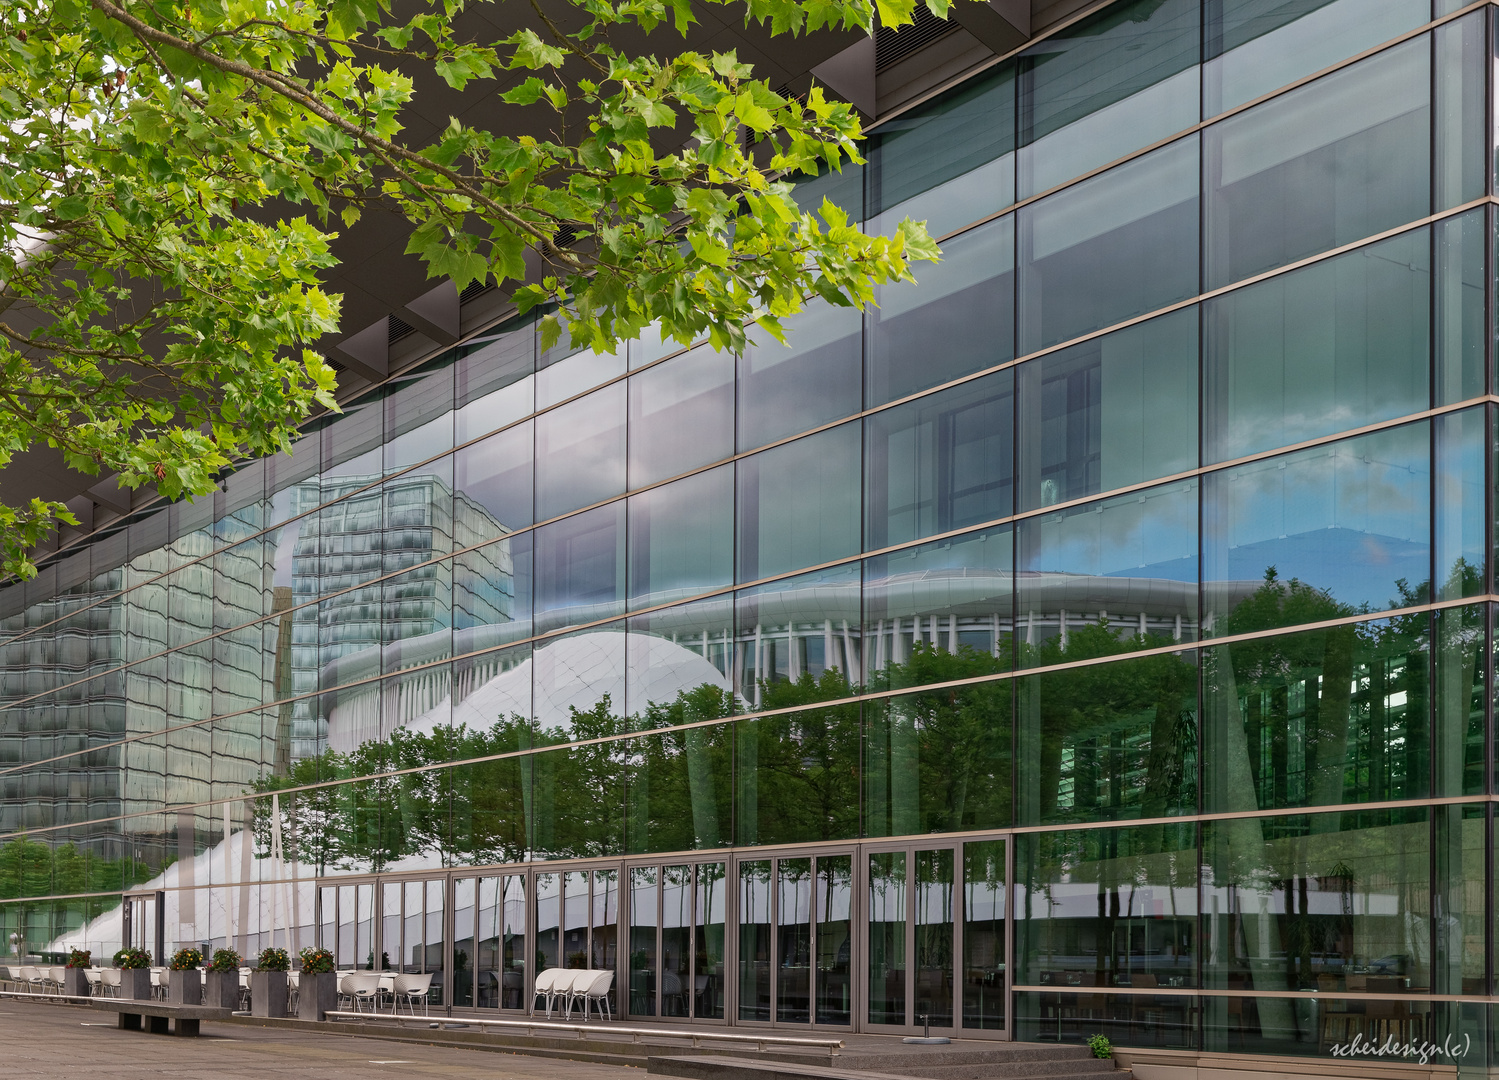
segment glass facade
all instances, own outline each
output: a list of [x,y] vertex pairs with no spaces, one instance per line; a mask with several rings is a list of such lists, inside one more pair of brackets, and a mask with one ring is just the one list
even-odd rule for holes
[[79,943],[106,957],[121,943],[326,944],[344,966],[434,973],[453,1008],[525,1010],[538,966],[613,968],[616,1014],[733,1023],[977,1034],[1209,1051],[1359,1057],[1377,1039],[1483,1038],[1496,919],[1492,866],[1495,489],[1493,122],[1493,10],[1413,0],[1120,0],[874,130],[867,163],[803,185],[876,229],[911,214],[943,235],[944,257],[861,312],[816,305],[791,322],[791,347],[754,340],[742,355],[633,342],[614,356],[541,349],[529,320],[493,327],[310,427],[291,455],[244,466],[212,498],[139,511],[0,590],[0,937],[32,957]]

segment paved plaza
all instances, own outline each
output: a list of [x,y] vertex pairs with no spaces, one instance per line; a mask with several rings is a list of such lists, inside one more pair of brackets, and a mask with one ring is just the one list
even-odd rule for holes
[[383,1077],[435,1077],[509,1080],[646,1080],[644,1069],[387,1040],[205,1022],[202,1037],[191,1039],[118,1030],[112,1015],[75,1007],[0,999],[0,1075],[9,1080],[73,1080],[95,1073],[117,1080],[168,1075],[176,1080],[231,1080],[284,1077],[311,1080],[379,1080]]

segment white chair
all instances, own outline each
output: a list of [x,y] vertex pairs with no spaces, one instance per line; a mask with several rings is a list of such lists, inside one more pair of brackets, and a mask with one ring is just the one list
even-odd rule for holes
[[372,1012],[377,1012],[380,977],[379,973],[354,973],[345,977],[343,984],[345,991],[351,999],[356,1012],[362,1011],[362,1006],[367,1004]]
[[581,1001],[584,1010],[583,1019],[588,1020],[591,1002],[596,1005],[600,1017],[612,1021],[612,1009],[609,998],[615,974],[614,970],[590,970],[585,973],[589,978],[575,980],[568,1004],[568,1015],[574,1000]]
[[100,971],[100,988],[103,996],[118,998],[121,984],[121,973],[120,969],[111,968]]
[[29,992],[35,992],[39,993],[44,991],[44,978],[39,968],[31,965],[23,965],[20,969],[20,980],[26,984]]
[[429,972],[424,974],[402,974],[394,977],[390,991],[394,999],[393,1012],[398,1011],[399,1005],[403,1000],[407,1003],[410,1014],[414,1016],[414,1005],[419,998],[424,1006],[424,1015],[428,1015],[431,984],[434,974]]
[[293,1015],[298,1012],[299,998],[299,987],[300,971],[289,971],[288,976],[288,1013]]
[[51,988],[53,993],[61,995],[66,987],[66,966],[54,966],[47,969],[47,981]]
[[151,980],[153,991],[153,996],[164,1001],[168,997],[171,973],[168,969],[158,968],[151,968]]
[[88,968],[84,970],[84,975],[88,988],[89,994],[96,997],[101,995],[102,981],[101,983],[102,972],[98,969],[92,968]]
[[381,972],[377,997],[377,1003],[382,1003],[387,999],[391,1000],[393,1014],[395,1010],[394,994],[393,990],[395,981],[397,977],[395,973],[389,972]]
[[546,1004],[546,1017],[550,1019],[554,1005],[565,1000],[571,988],[575,973],[572,969],[550,968],[539,973],[536,978],[533,1001],[533,1006],[530,1011],[534,1014],[534,997],[544,998]]

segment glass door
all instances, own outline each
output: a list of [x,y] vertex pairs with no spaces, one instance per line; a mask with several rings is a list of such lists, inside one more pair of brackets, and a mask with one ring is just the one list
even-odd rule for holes
[[863,852],[867,981],[866,1021],[870,1028],[953,1034],[956,1028],[1003,1036],[1007,1031],[1009,937],[1006,919],[1007,841],[1000,838],[938,845],[914,844],[867,849]]
[[852,978],[855,946],[853,927],[853,855],[842,851],[741,861],[738,865],[738,1019],[789,1025],[852,1026],[854,983]]

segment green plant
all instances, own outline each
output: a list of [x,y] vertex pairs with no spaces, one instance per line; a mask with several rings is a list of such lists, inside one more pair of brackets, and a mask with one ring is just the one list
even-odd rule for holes
[[566,960],[566,967],[570,969],[587,969],[587,956],[585,952],[581,951],[567,953]]
[[1111,1057],[1113,1053],[1112,1044],[1108,1037],[1102,1034],[1094,1034],[1087,1039],[1087,1046],[1095,1058],[1106,1059]]
[[257,967],[262,971],[270,971],[287,972],[291,966],[287,950],[278,948],[267,948],[260,954]]
[[69,968],[89,968],[91,960],[91,950],[72,949],[69,953],[66,966]]
[[169,966],[171,971],[190,971],[199,969],[203,962],[203,955],[199,949],[192,947],[178,949],[171,959]]
[[302,950],[300,954],[301,968],[302,973],[311,974],[330,973],[335,971],[335,960],[333,954],[328,950],[323,948],[309,947]]
[[242,964],[242,957],[238,952],[232,949],[225,948],[215,950],[207,970],[221,973],[236,972]]
[[112,963],[114,967],[124,970],[135,970],[149,968],[152,961],[152,954],[148,951],[138,947],[128,947],[115,952]]

